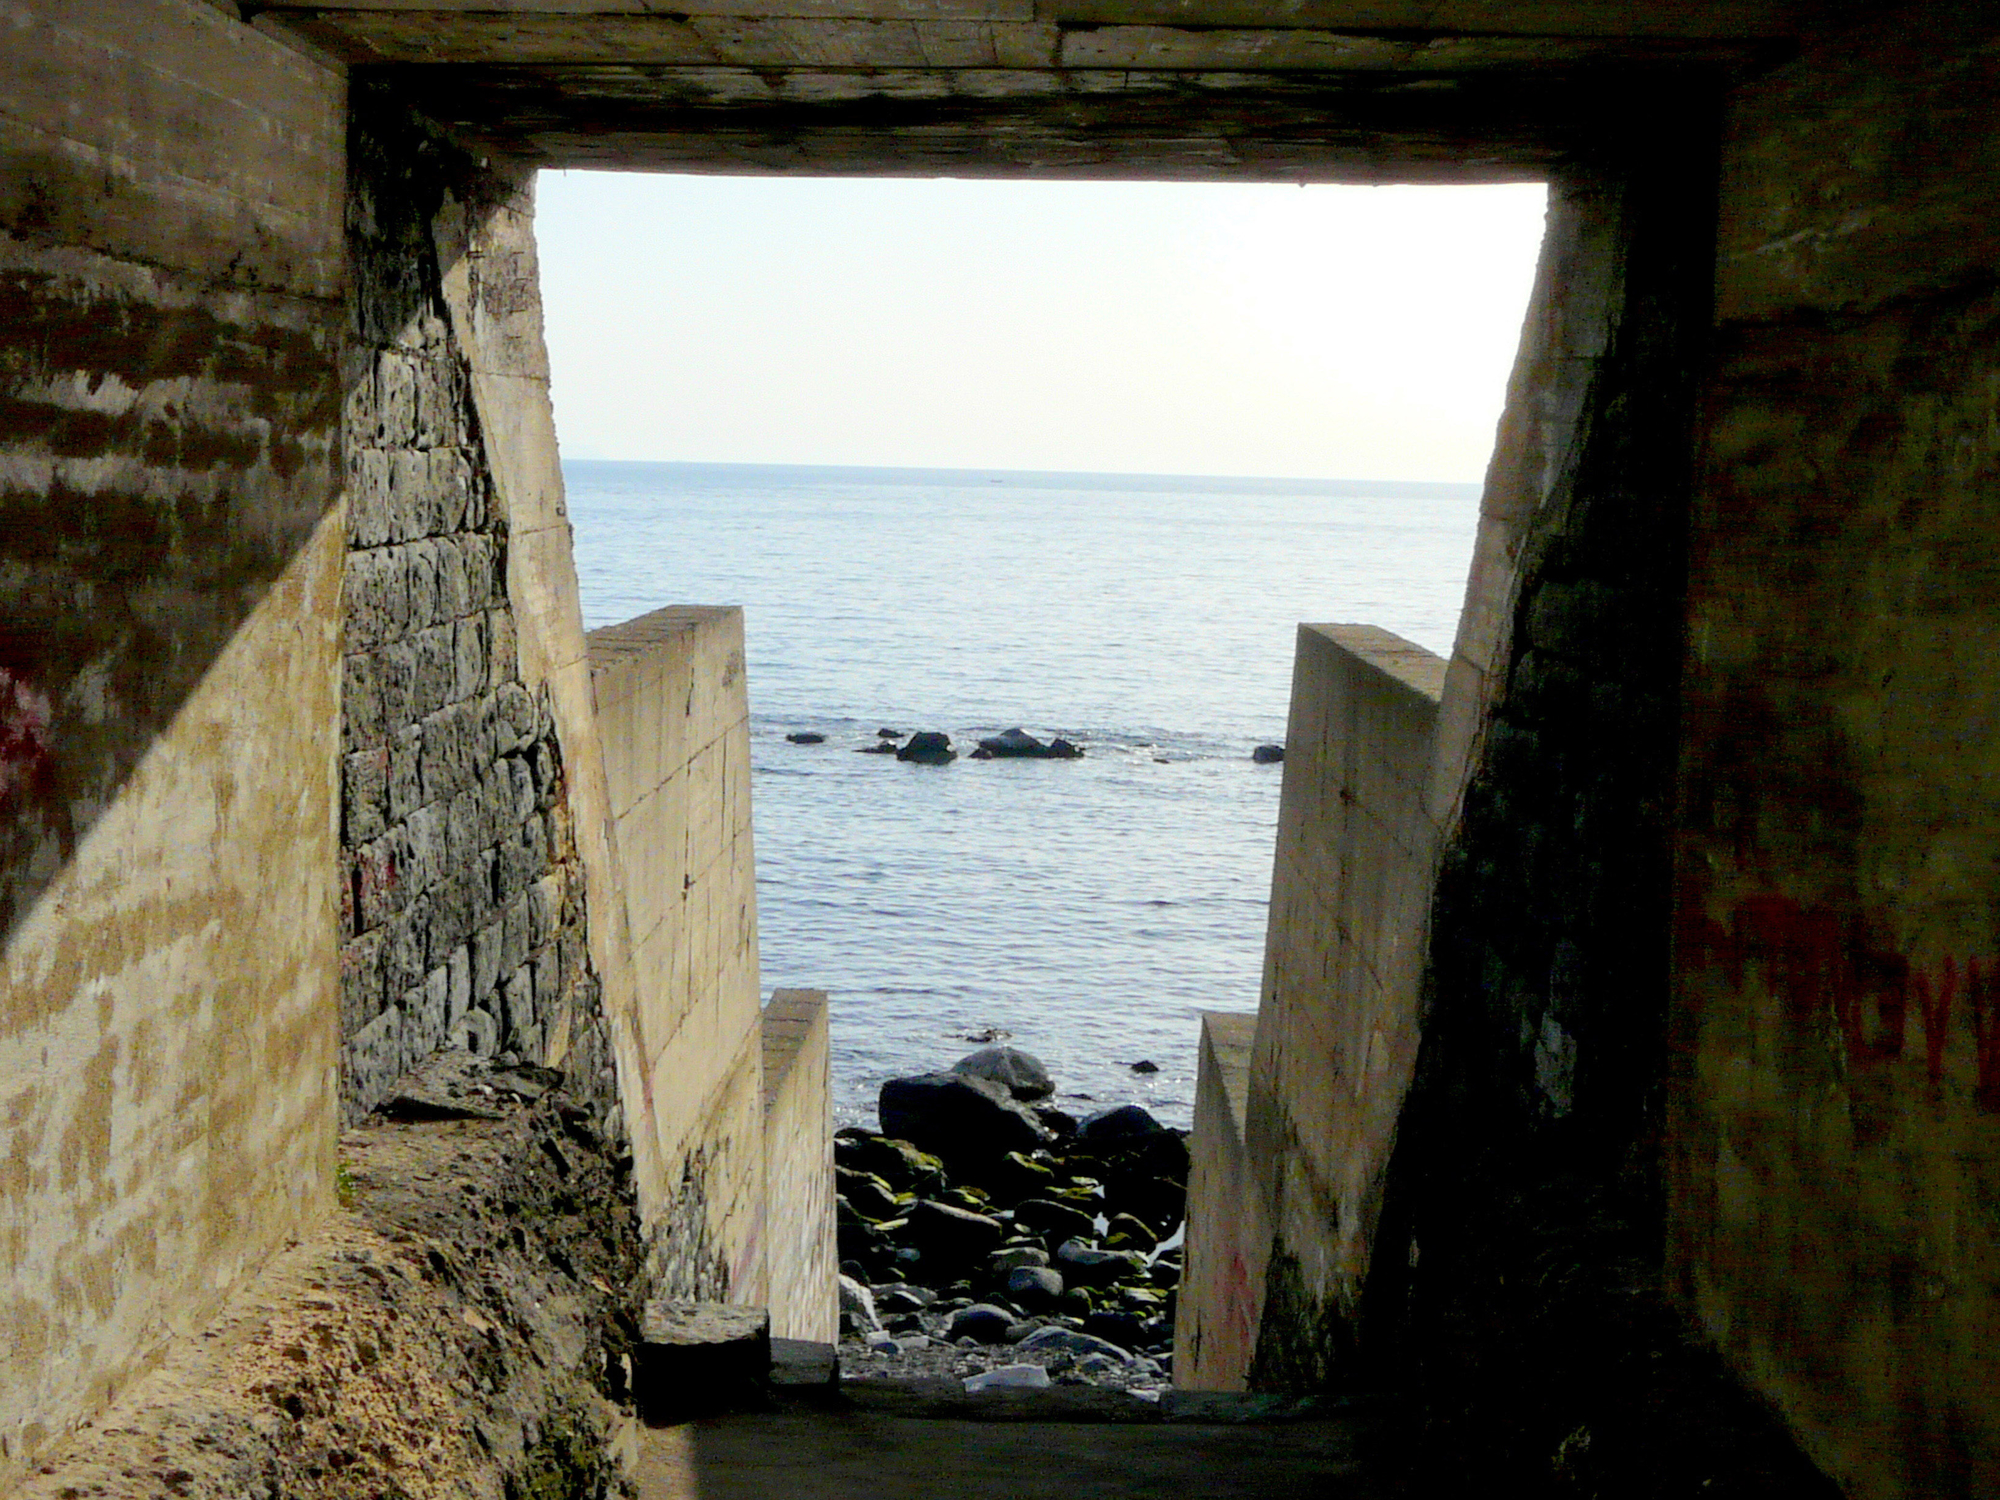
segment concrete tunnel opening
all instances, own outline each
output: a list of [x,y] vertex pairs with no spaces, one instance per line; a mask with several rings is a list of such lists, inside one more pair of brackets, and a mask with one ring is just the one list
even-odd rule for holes
[[[1285,739],[1284,704],[1303,689],[1285,650],[1300,618],[1370,619],[1425,638],[1438,674],[1455,637],[1473,551],[1478,485],[1437,485],[1438,474],[1484,475],[1540,243],[1545,187],[1369,189],[667,179],[542,174],[536,221],[557,428],[597,461],[565,468],[586,626],[606,626],[668,598],[728,598],[745,606],[760,961],[768,984],[807,979],[830,992],[836,1124],[875,1130],[877,1090],[996,1039],[1030,1051],[1063,1083],[1045,1106],[1086,1117],[1132,1102],[1185,1131],[1192,1121],[1201,1011],[1251,1018],[1265,964],[1279,772],[1251,770],[1253,747]],[[1025,1284],[1030,1310],[966,1266],[929,1265],[896,1183],[866,1173],[867,1216],[840,1197],[843,1272],[897,1304],[899,1337],[847,1326],[853,1374],[928,1373],[968,1317],[1009,1315],[1011,1341],[1057,1313],[1141,1357],[1144,1392],[1171,1380],[1175,1289],[1137,1288],[1070,1307]],[[1033,701],[1040,727],[1114,763],[1115,788],[1056,801],[1032,787],[951,801],[840,752],[898,749],[873,726],[950,727],[963,750]],[[1008,444],[1021,428],[1061,427],[1039,451],[1077,443],[1080,406],[1151,470],[1202,472],[1168,424],[1242,425],[1222,451],[1266,475],[1314,461],[1330,476],[1404,468],[1385,483],[1124,479],[1080,456],[1037,476]],[[1245,784],[1206,799],[1124,786],[1226,762]],[[1112,1249],[1164,1255],[1152,1277],[1178,1267],[1181,1224],[1135,1225],[1127,1214]],[[974,1177],[958,1208],[1012,1218],[1023,1185]],[[1262,312],[1289,338],[1231,346],[1203,321]],[[743,462],[807,455],[845,427],[847,469]],[[1222,685],[1206,699],[1147,693],[1147,672]],[[727,455],[738,465],[603,463],[622,439],[626,456]],[[1101,1187],[1080,1224],[1094,1249],[1118,1209]],[[960,1377],[1015,1360],[990,1341],[951,1364]],[[1171,275],[1143,263],[1147,242],[1190,242]],[[1244,714],[1268,699],[1234,744],[1194,731]],[[994,458],[983,470],[950,467],[951,442]],[[1179,931],[1145,925],[1163,907],[1196,908]],[[1101,1165],[1064,1166],[1056,1139],[1035,1160],[1088,1176]],[[1235,258],[1197,254],[1229,226]],[[983,320],[956,305],[975,288],[993,307]],[[1309,447],[1286,426],[1338,428]],[[845,1141],[839,1165],[857,1169],[866,1141]],[[1034,376],[1039,403],[1000,389]],[[1409,429],[1367,447],[1369,424]],[[964,877],[1016,865],[1015,883]],[[1181,389],[1196,401],[1148,422]],[[1173,647],[1197,622],[1204,651]],[[1069,788],[1085,774],[1071,763],[1050,780]],[[1108,697],[1074,693],[1095,672]],[[836,286],[841,316],[813,306]]]

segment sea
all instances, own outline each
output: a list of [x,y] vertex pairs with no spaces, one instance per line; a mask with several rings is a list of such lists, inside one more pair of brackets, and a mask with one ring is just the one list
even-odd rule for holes
[[[1253,763],[1254,747],[1283,741],[1299,622],[1372,622],[1446,655],[1455,633],[1475,533],[1477,485],[570,460],[564,467],[586,627],[595,629],[668,604],[740,604],[745,618],[761,971],[764,988],[809,987],[830,992],[836,1122],[870,1124],[884,1079],[946,1066],[988,1039],[1037,1055],[1056,1078],[1058,1105],[1077,1114],[1138,1102],[1171,1126],[1191,1123],[1201,1010],[1254,1011],[1258,1001],[1282,766]],[[945,731],[963,753],[981,738],[1015,726],[1084,746],[1082,760],[965,760],[934,768],[858,752],[884,729]],[[788,742],[796,731],[824,734],[821,745]]]

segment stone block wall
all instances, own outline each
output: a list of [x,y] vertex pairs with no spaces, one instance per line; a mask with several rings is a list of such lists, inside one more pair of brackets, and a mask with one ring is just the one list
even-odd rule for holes
[[839,1338],[828,999],[822,990],[776,990],[764,1009],[761,1024],[767,1292],[774,1336],[832,1343]]
[[1255,1383],[1316,1387],[1329,1382],[1356,1321],[1398,1117],[1415,1061],[1438,830],[1428,799],[1444,660],[1375,626],[1299,627],[1262,986],[1244,1132],[1262,1218],[1271,1237],[1267,1278],[1276,1300],[1270,1320],[1257,1325]]
[[0,1491],[141,1377],[173,1341],[193,1333],[287,1241],[307,1234],[332,1202],[335,1134],[338,688],[341,540],[339,466],[344,80],[199,0],[14,1],[5,7],[0,48]]
[[[350,1122],[378,1103],[398,1077],[449,1040],[477,1052],[544,1061],[559,1030],[593,1026],[601,1011],[560,739],[548,695],[523,683],[508,568],[510,514],[495,481],[467,358],[447,304],[434,227],[451,191],[475,198],[483,188],[472,165],[391,105],[361,93],[354,112],[348,216],[352,274],[344,423],[348,491],[342,785],[343,890],[341,967],[342,1107]],[[602,1044],[591,1050],[586,1090],[609,1112],[616,1087]]]
[[1188,1389],[1239,1391],[1246,1387],[1263,1306],[1271,1236],[1246,1138],[1246,1118],[1257,1017],[1252,1013],[1203,1013],[1193,1128],[1189,1140],[1191,1156],[1184,1261],[1175,1326],[1174,1385]]

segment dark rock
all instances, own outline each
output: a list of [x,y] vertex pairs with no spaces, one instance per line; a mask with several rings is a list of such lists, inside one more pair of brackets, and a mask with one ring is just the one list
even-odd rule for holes
[[1178,1262],[1156,1257],[1150,1268],[1150,1278],[1155,1286],[1172,1289],[1179,1285],[1182,1268]]
[[823,744],[827,738],[824,734],[816,732],[793,732],[786,735],[787,741],[794,744],[805,745]]
[[986,761],[996,758],[993,752],[980,746],[971,752],[967,758],[971,760]]
[[904,1243],[920,1252],[927,1269],[934,1267],[949,1271],[973,1264],[998,1246],[1005,1233],[1004,1226],[996,1219],[942,1203],[927,1200],[918,1202],[909,1212],[907,1225],[900,1237]]
[[880,727],[876,733],[879,738],[885,740],[897,740],[905,737],[906,732],[901,730],[888,727]]
[[1028,1197],[1048,1197],[1063,1185],[1052,1161],[1042,1151],[1031,1154],[1010,1151],[981,1173],[981,1183],[996,1203],[1011,1206]]
[[935,1073],[890,1080],[881,1087],[878,1108],[885,1136],[905,1140],[939,1157],[954,1173],[967,1163],[991,1162],[1010,1151],[1032,1151],[1047,1144],[1051,1136],[1030,1111],[1015,1102],[1004,1085],[958,1073]]
[[1160,1071],[1158,1065],[1150,1060],[1143,1059],[1129,1065],[1132,1072],[1146,1075],[1155,1074]]
[[1053,1082],[1045,1066],[1034,1056],[1018,1049],[1003,1045],[993,1045],[981,1048],[959,1059],[949,1070],[954,1073],[987,1079],[1005,1086],[1016,1100],[1026,1102],[1045,1098],[1053,1092]]
[[890,1285],[883,1287],[870,1288],[879,1314],[886,1317],[920,1312],[937,1300],[937,1294],[926,1288],[903,1285]]
[[1095,1146],[1128,1141],[1165,1132],[1165,1128],[1143,1107],[1128,1104],[1094,1114],[1083,1121],[1079,1127],[1078,1137],[1082,1142]]
[[1075,1137],[1078,1129],[1078,1121],[1074,1116],[1055,1106],[1043,1103],[1035,1106],[1034,1111],[1039,1121],[1051,1132],[1058,1143],[1069,1141]]
[[1128,1350],[1144,1339],[1143,1320],[1131,1312],[1102,1310],[1091,1313],[1084,1320],[1084,1332]]
[[1130,1214],[1121,1212],[1112,1216],[1108,1223],[1104,1243],[1106,1248],[1149,1251],[1157,1244],[1158,1236],[1145,1222]]
[[1056,737],[1049,744],[1044,752],[1044,758],[1059,759],[1069,759],[1082,758],[1085,750],[1063,737]]
[[837,1195],[844,1200],[863,1217],[878,1221],[897,1217],[901,1208],[888,1184],[878,1176],[837,1165],[835,1169]]
[[996,1344],[1002,1342],[1007,1332],[1017,1321],[1014,1315],[1003,1308],[990,1304],[975,1304],[955,1312],[947,1328],[945,1336],[954,1341],[964,1338],[970,1338],[981,1344]]
[[1008,1298],[1026,1312],[1048,1311],[1054,1307],[1063,1294],[1064,1284],[1062,1276],[1054,1270],[1046,1267],[1023,1266],[1008,1272],[1004,1284]]
[[1259,764],[1269,764],[1280,763],[1284,760],[1285,750],[1281,744],[1264,744],[1256,747],[1251,754],[1252,761]]
[[1038,1330],[1019,1345],[1023,1352],[1067,1353],[1078,1358],[1094,1355],[1104,1356],[1124,1366],[1135,1362],[1135,1356],[1125,1348],[1090,1333],[1050,1326]]
[[1049,1199],[1030,1199],[1019,1202],[1014,1211],[1015,1222],[1044,1235],[1059,1240],[1092,1234],[1094,1230],[1094,1216],[1072,1205]]
[[942,1188],[945,1182],[943,1162],[909,1142],[851,1128],[836,1136],[834,1146],[836,1165],[878,1176],[893,1190],[927,1196]]
[[1047,748],[1043,741],[1027,733],[1019,727],[1014,727],[994,736],[979,739],[979,748],[998,758],[1037,758],[1042,756]]
[[882,755],[894,755],[898,753],[898,747],[891,741],[882,741],[861,747],[856,753]]
[[1049,1265],[1050,1259],[1048,1252],[1036,1246],[1011,1246],[992,1252],[987,1259],[988,1272],[997,1278],[1004,1279],[1007,1273],[1020,1268],[1045,1267]]
[[839,1265],[839,1275],[860,1284],[865,1283],[868,1275],[867,1268],[861,1265],[860,1261],[850,1260],[842,1260]]
[[1064,1276],[1065,1282],[1094,1287],[1104,1287],[1130,1276],[1145,1276],[1146,1268],[1142,1257],[1125,1252],[1096,1249],[1076,1238],[1064,1243],[1056,1252],[1054,1268]]
[[1184,1217],[1187,1196],[1184,1184],[1161,1178],[1120,1177],[1106,1184],[1106,1202],[1109,1211],[1115,1214],[1128,1214],[1139,1219],[1163,1237]]
[[938,732],[919,732],[910,736],[907,741],[896,753],[898,760],[918,764],[941,765],[957,759],[957,752],[953,749],[948,735]]

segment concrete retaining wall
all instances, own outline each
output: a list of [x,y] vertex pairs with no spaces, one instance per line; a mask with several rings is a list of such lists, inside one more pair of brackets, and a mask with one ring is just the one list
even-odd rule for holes
[[1249,1013],[1203,1013],[1194,1120],[1189,1142],[1191,1156],[1183,1270],[1175,1326],[1173,1367],[1176,1386],[1193,1390],[1244,1390],[1255,1349],[1271,1241],[1259,1187],[1245,1140],[1245,1121],[1257,1017]]
[[[1233,1111],[1217,1097],[1228,1072],[1209,1027],[1202,1078],[1212,1097],[1197,1099],[1198,1124],[1194,1155],[1204,1166],[1190,1186],[1190,1236],[1204,1240],[1200,1267],[1191,1247],[1182,1300],[1202,1380],[1214,1388],[1237,1388],[1247,1379],[1313,1387],[1326,1383],[1358,1309],[1398,1115],[1416,1057],[1437,826],[1427,805],[1439,701],[1447,663],[1420,647],[1372,626],[1305,626],[1299,629],[1263,983],[1241,1128],[1248,1178],[1232,1167]],[[1266,1294],[1279,1280],[1282,1317],[1261,1318]],[[1243,1239],[1253,1223],[1263,1244]],[[1196,1230],[1197,1220],[1231,1227]]]
[[767,1256],[767,1299],[774,1336],[832,1343],[839,1337],[828,1008],[825,992],[810,990],[776,990],[763,1011],[762,1030]]
[[762,1053],[749,786],[748,714],[740,609],[678,607],[589,633],[590,662],[613,824],[619,900],[631,944],[636,1083],[645,1101],[632,1114],[651,1122],[644,1152],[635,1149],[649,1222],[660,1238],[664,1282],[682,1292],[762,1303],[765,1294]]
[[124,1388],[331,1202],[335,1134],[338,673],[343,529],[338,500],[344,80],[193,0],[9,1],[0,14],[0,688],[0,1489]]

